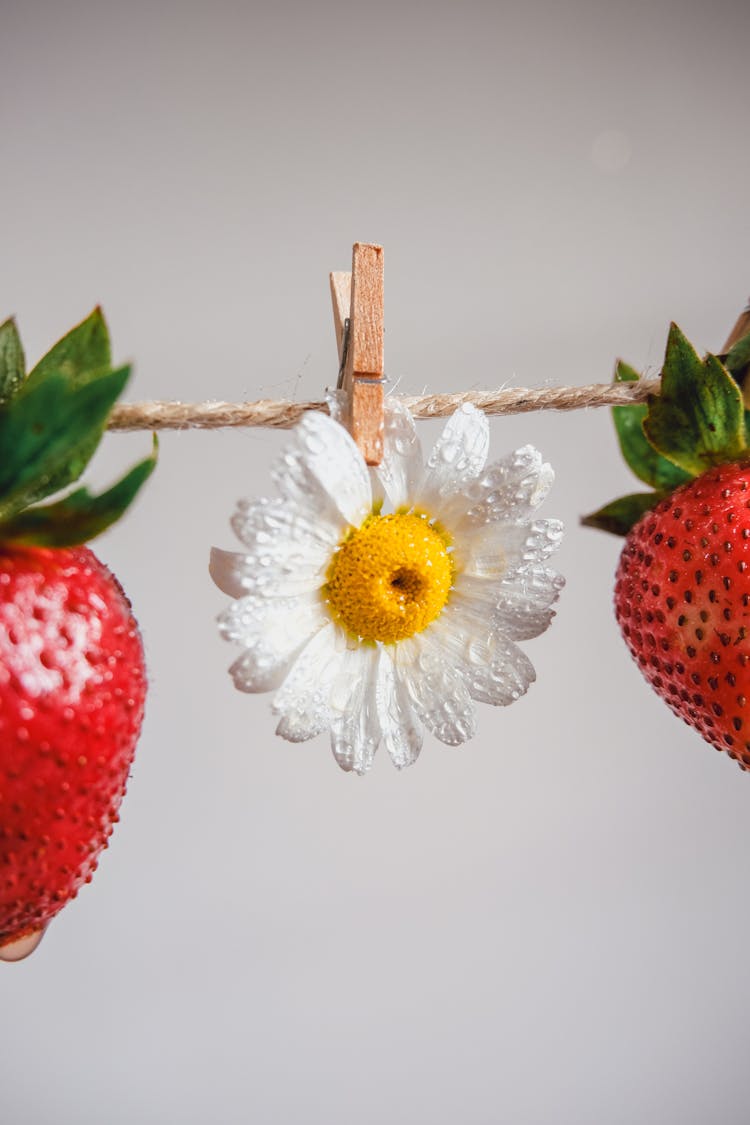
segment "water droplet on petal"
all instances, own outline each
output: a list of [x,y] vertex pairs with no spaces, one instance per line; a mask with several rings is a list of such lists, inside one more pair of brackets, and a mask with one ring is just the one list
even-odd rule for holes
[[47,926],[27,934],[15,941],[0,947],[0,961],[11,962],[17,962],[23,960],[36,950],[44,936]]
[[460,457],[461,448],[459,444],[455,442],[447,442],[441,446],[440,452],[443,460],[448,466],[452,464]]

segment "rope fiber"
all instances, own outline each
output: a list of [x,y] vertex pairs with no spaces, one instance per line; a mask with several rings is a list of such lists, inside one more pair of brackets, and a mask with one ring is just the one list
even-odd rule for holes
[[[642,379],[637,382],[614,384],[593,384],[575,387],[519,388],[504,388],[493,391],[474,391],[416,396],[398,396],[417,419],[445,418],[463,403],[471,403],[490,415],[516,414],[546,410],[569,411],[578,409],[643,403],[650,395],[659,394],[660,379]],[[211,429],[234,427],[292,427],[307,411],[328,411],[326,401],[295,402],[287,400],[259,400],[254,402],[236,403],[213,401],[194,403],[167,401],[125,403],[115,406],[107,427],[113,431]]]

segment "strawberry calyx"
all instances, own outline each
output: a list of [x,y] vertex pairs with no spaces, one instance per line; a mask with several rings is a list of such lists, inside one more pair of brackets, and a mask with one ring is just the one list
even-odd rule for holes
[[[750,361],[750,334],[738,340],[724,358],[709,353],[702,359],[674,322],[670,329],[661,376],[661,394],[649,396],[646,403],[613,407],[613,418],[622,454],[635,475],[650,487],[651,491],[632,493],[613,501],[582,519],[583,525],[623,536],[650,510],[677,488],[720,464],[741,460],[750,456],[750,410],[745,409],[741,381]],[[614,382],[639,381],[639,373],[623,361],[617,361]]]
[[[85,320],[65,336],[26,375],[24,350],[13,318],[0,325],[0,543],[49,547],[79,546],[104,531],[123,515],[156,464],[156,438],[151,456],[142,460],[102,494],[94,495],[83,486],[66,492],[80,477],[97,448],[105,430],[111,409],[128,381],[130,366],[112,366],[109,335],[102,312],[98,307]],[[44,504],[51,496],[63,492],[62,497]]]

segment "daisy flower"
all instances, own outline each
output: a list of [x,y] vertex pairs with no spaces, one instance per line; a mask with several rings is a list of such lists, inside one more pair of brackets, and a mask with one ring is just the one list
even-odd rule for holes
[[413,418],[395,399],[386,404],[383,463],[370,471],[347,430],[331,417],[311,412],[296,426],[291,443],[272,471],[281,498],[241,501],[231,523],[245,551],[212,550],[210,571],[215,583],[234,599],[219,619],[221,634],[243,650],[230,669],[236,687],[243,692],[275,691],[272,708],[279,717],[277,733],[291,742],[305,741],[329,729],[334,756],[343,769],[365,774],[381,741],[397,768],[412,765],[421,750],[425,728],[446,745],[458,745],[472,737],[476,728],[474,701],[506,706],[522,696],[536,677],[533,666],[516,642],[537,636],[548,627],[563,579],[544,564],[561,540],[562,523],[533,516],[553,482],[553,471],[529,445],[488,466],[489,427],[485,414],[466,404],[450,418],[424,466]]

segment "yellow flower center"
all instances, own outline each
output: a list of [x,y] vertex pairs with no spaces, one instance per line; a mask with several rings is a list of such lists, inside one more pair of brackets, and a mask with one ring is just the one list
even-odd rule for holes
[[446,603],[453,579],[453,563],[447,548],[448,540],[433,527],[425,517],[411,513],[398,513],[383,516],[373,515],[342,542],[329,567],[325,591],[332,615],[350,634],[365,641],[391,643],[405,639],[423,630],[439,615]]

